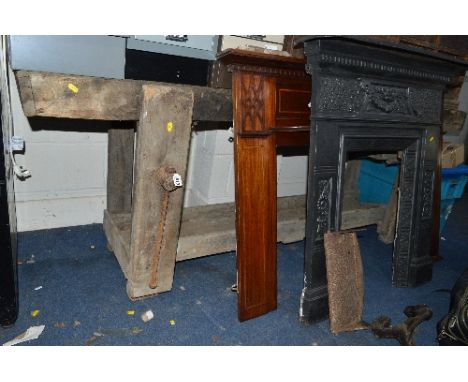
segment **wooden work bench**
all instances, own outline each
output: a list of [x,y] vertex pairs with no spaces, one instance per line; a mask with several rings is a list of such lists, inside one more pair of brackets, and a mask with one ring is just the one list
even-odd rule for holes
[[[62,75],[50,73],[17,71],[16,77],[24,112],[27,117],[46,117],[88,120],[112,121],[109,130],[107,196],[107,208],[104,213],[104,228],[109,245],[114,252],[127,280],[127,292],[131,300],[171,290],[178,242],[183,200],[183,187],[169,192],[165,190],[166,180],[174,170],[185,180],[192,124],[194,120],[217,121],[232,121],[231,94],[228,90],[140,81],[107,79],[94,77]],[[180,255],[185,258],[192,257],[182,250]],[[149,287],[150,279],[154,287]],[[163,201],[168,194],[168,201]]]
[[[231,90],[182,85],[25,71],[15,72],[25,116],[32,118],[48,117],[69,119],[110,121],[108,156],[107,205],[104,215],[104,229],[110,248],[114,252],[127,280],[127,293],[132,300],[171,290],[176,261],[236,250],[243,256],[239,272],[243,274],[244,282],[239,299],[239,317],[244,320],[276,308],[276,280],[270,285],[263,284],[263,293],[258,295],[251,286],[259,281],[252,273],[256,271],[245,259],[276,264],[276,241],[289,242],[301,240],[305,237],[305,196],[278,198],[276,204],[276,145],[308,145],[307,119],[308,115],[309,80],[302,74],[289,82],[288,77],[295,71],[303,72],[303,60],[279,58],[287,66],[293,65],[293,72],[275,67],[275,58],[270,57],[260,62],[260,70],[252,70],[255,57],[234,55],[228,59],[233,66],[237,60],[246,60],[247,66],[234,66],[234,78],[241,81],[234,86],[237,113],[235,146],[237,167],[236,188],[236,201],[249,204],[253,208],[237,210],[237,241],[235,220],[236,208],[234,203],[183,208],[183,187],[171,191],[166,178],[171,176],[171,167],[185,180],[191,131],[194,121],[233,121],[233,106]],[[274,78],[284,97],[280,110],[278,130],[246,131],[246,127],[255,129],[256,108],[265,106],[258,91],[251,92],[252,98],[243,98],[250,85],[257,86],[261,77],[262,90],[268,90]],[[343,229],[376,223],[382,219],[385,207],[366,208],[358,215],[353,208],[343,212]],[[285,110],[294,106],[287,87],[292,84],[299,88],[302,101],[299,110]],[[301,124],[293,123],[293,128],[302,125],[294,139],[287,131],[288,119],[300,115]],[[259,185],[263,182],[269,183],[268,193],[261,187],[256,194],[243,183],[250,180]],[[252,105],[250,112],[253,124],[241,118],[247,105]],[[265,305],[259,309],[255,298],[264,299],[267,293],[270,298],[265,309]],[[268,109],[270,119],[275,109]],[[259,160],[265,164],[256,169]],[[357,172],[349,171],[355,179]],[[242,178],[239,168],[247,177]]]

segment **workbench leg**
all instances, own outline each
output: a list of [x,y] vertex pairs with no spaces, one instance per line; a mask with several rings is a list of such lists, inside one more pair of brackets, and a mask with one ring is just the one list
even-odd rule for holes
[[275,134],[258,138],[242,137],[236,133],[235,144],[235,175],[236,213],[238,292],[238,317],[241,321],[259,316],[277,308],[277,255],[276,250],[277,237],[276,202],[277,194],[276,153]]
[[[183,188],[179,188],[169,193],[169,198],[158,180],[158,170],[165,166],[173,167],[185,181],[191,130],[193,103],[193,92],[164,85],[143,85],[142,90],[143,99],[138,127],[134,172],[134,176],[129,275],[127,282],[127,294],[133,299],[170,290],[172,285],[183,203]],[[155,288],[150,288],[151,268],[156,263]]]
[[120,213],[125,212],[130,213],[131,209],[131,197],[133,178],[134,133],[134,121],[123,121],[121,122],[112,122],[113,126],[108,132],[108,165],[107,188],[107,210],[112,213]]
[[119,250],[121,246],[116,240],[118,240],[112,233],[111,224],[111,214],[130,214],[132,201],[133,167],[134,145],[135,125],[135,121],[113,121],[112,126],[108,131],[108,159],[107,186],[107,206],[104,212],[103,225],[107,240],[107,247],[109,251],[113,251],[125,274],[128,264],[128,258],[124,255],[124,251]]

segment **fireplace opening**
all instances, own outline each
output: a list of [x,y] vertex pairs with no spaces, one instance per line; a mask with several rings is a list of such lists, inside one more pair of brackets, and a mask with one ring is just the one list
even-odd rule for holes
[[400,173],[401,152],[367,152],[347,152],[343,177],[344,181],[343,192],[341,196],[341,203],[339,225],[339,230],[357,229],[369,226],[376,226],[379,240],[387,244],[393,243],[395,235],[396,218],[398,203],[398,189]]
[[394,264],[395,236],[397,226],[399,197],[400,173],[404,151],[367,151],[359,151],[347,152],[345,156],[345,162],[341,177],[344,182],[342,188],[343,192],[338,197],[341,204],[339,222],[339,231],[347,230],[356,231],[357,240],[359,244],[364,278],[361,282],[365,284],[375,278],[386,279],[388,283],[391,283]]

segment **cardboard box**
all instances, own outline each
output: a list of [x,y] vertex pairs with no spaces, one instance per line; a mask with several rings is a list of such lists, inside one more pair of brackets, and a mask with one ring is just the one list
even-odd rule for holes
[[458,135],[463,128],[466,117],[466,113],[462,111],[451,109],[445,109],[443,113],[443,124],[442,128],[444,133],[448,133],[452,135]]
[[[243,36],[229,35],[223,35],[220,40],[219,49],[219,53],[227,49],[246,49],[254,47],[281,52],[283,48],[284,35],[247,35]],[[212,63],[209,73],[208,85],[212,87],[231,89],[232,85],[232,76],[224,64],[217,60]]]
[[457,166],[460,164],[464,163],[464,144],[454,144],[447,142],[443,143],[442,156],[442,168],[452,168]]

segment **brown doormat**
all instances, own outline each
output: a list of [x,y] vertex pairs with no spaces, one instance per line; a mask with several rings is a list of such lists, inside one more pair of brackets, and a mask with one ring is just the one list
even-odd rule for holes
[[363,269],[358,240],[355,232],[329,232],[324,235],[324,242],[327,274],[330,329],[332,333],[336,334],[340,332],[367,329],[369,325],[362,321],[362,317],[364,298]]

